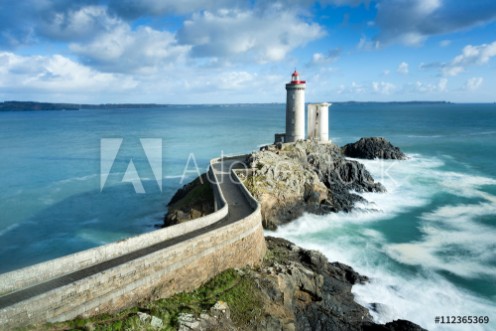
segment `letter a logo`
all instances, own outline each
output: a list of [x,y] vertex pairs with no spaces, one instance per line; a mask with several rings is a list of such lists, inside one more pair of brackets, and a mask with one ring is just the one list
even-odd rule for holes
[[[121,147],[123,140],[122,138],[106,138],[101,139],[100,150],[100,191],[102,191],[109,176],[113,165]],[[152,170],[153,175],[161,192],[162,190],[162,139],[158,138],[141,138],[140,142],[145,154],[147,160]],[[132,184],[136,193],[143,194],[145,190],[134,163],[132,159],[129,159],[128,165],[121,182],[128,182]]]

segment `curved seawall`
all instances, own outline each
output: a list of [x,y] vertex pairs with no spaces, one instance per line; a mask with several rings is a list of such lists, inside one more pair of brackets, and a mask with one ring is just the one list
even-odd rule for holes
[[5,329],[46,321],[62,321],[81,315],[90,315],[118,310],[143,300],[169,296],[180,292],[193,290],[217,274],[229,268],[259,264],[265,253],[266,249],[261,220],[260,206],[230,169],[237,159],[212,159],[208,175],[215,180],[211,184],[218,210],[210,215],[188,222],[159,230],[15,271],[0,275],[0,325]]

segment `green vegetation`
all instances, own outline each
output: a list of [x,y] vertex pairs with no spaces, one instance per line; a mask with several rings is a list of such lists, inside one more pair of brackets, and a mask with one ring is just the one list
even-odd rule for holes
[[79,331],[117,331],[124,330],[129,331],[156,330],[151,327],[150,323],[141,321],[137,313],[142,312],[162,319],[163,327],[159,330],[177,330],[178,324],[178,318],[181,313],[189,313],[199,316],[201,312],[207,311],[218,301],[226,301],[230,309],[232,322],[240,329],[244,329],[251,325],[255,325],[261,316],[263,311],[262,295],[249,271],[229,269],[223,272],[193,292],[176,294],[172,297],[143,304],[137,307],[126,309],[112,315],[104,314],[89,318],[78,318],[65,322],[40,325],[19,329],[24,331],[64,331],[68,330]]
[[199,179],[196,179],[193,188],[182,198],[176,202],[171,205],[170,208],[179,209],[187,208],[205,202],[210,202],[214,200],[213,190],[210,186],[209,182],[204,179],[202,184]]

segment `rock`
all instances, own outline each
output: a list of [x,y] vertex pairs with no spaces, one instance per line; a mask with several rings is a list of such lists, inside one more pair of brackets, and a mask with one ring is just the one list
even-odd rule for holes
[[150,319],[151,319],[151,315],[141,312],[138,312],[137,315],[138,315],[141,322],[145,322]]
[[150,315],[146,313],[140,312],[138,312],[137,315],[139,316],[140,322],[144,323],[148,323],[149,322],[151,327],[155,329],[159,329],[163,327],[163,320],[155,316]]
[[351,289],[354,284],[363,283],[368,281],[367,277],[359,274],[350,267],[337,262],[329,263],[328,259],[320,252],[301,248],[282,238],[266,237],[269,253],[259,270],[251,270],[252,275],[256,280],[264,299],[264,317],[253,330],[339,330],[345,331],[378,330],[400,330],[419,331],[423,329],[411,322],[399,320],[382,325],[374,323],[367,309],[355,302]]
[[351,211],[357,202],[366,203],[366,200],[353,192],[384,192],[385,188],[380,183],[376,183],[370,174],[361,163],[354,160],[348,160],[344,158],[339,147],[332,143],[322,144],[310,141],[300,141],[293,143],[263,146],[259,152],[252,153],[246,161],[252,172],[242,179],[244,184],[261,204],[263,224],[266,229],[275,229],[279,225],[289,222],[299,217],[305,212],[320,214],[343,211],[347,212]]
[[193,314],[189,314],[183,313],[179,315],[178,320],[179,327],[178,329],[179,331],[198,330],[200,326],[200,322]]
[[371,137],[367,138],[362,138],[358,141],[354,143],[346,145],[342,147],[343,154],[349,157],[367,159],[397,159],[401,160],[406,159],[406,155],[397,147],[393,146],[390,142],[385,139],[381,137]]
[[177,224],[204,216],[214,212],[214,201],[213,192],[207,179],[205,174],[203,174],[177,191],[168,204],[168,211],[164,218],[163,226],[165,227]]
[[364,323],[362,330],[365,331],[428,331],[418,325],[406,320],[399,319],[391,322],[389,322],[383,325],[370,323]]
[[237,330],[230,317],[230,309],[226,302],[218,301],[210,309],[208,313],[205,312],[200,314],[200,316],[196,317],[192,314],[180,314],[178,319],[179,331],[233,331]]
[[163,326],[163,322],[160,318],[153,316],[152,316],[150,324],[153,328],[158,329],[159,329]]

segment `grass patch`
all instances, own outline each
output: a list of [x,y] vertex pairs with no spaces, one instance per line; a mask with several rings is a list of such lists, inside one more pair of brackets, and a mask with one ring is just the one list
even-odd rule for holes
[[164,326],[159,330],[177,330],[179,313],[191,313],[197,316],[203,311],[207,311],[218,301],[225,301],[229,305],[233,322],[239,329],[245,329],[256,324],[263,311],[262,295],[249,273],[229,269],[218,275],[195,291],[186,293],[180,293],[169,298],[150,302],[137,307],[126,309],[114,314],[104,314],[89,318],[78,318],[66,322],[33,326],[19,329],[24,331],[70,331],[117,331],[121,330],[134,331],[153,330],[148,322],[141,322],[137,314],[138,311],[143,312],[162,319]]
[[204,180],[202,184],[198,179],[198,183],[181,199],[175,203],[170,206],[170,208],[178,209],[187,208],[205,202],[210,202],[214,201],[214,196],[213,191],[208,181]]

